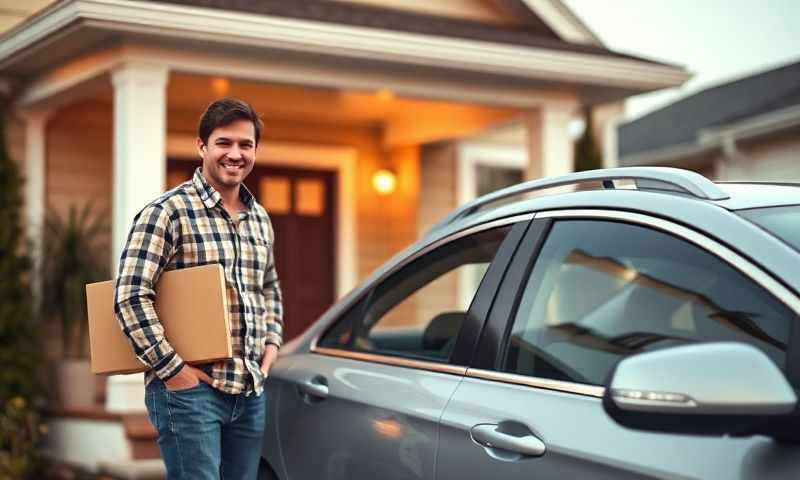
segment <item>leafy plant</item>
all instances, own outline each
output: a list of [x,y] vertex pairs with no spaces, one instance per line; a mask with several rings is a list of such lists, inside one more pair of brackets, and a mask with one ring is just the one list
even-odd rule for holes
[[5,108],[0,107],[0,347],[0,432],[0,480],[26,478],[34,474],[38,456],[38,417],[35,408],[42,399],[43,387],[41,380],[41,351],[38,331],[32,317],[31,292],[29,285],[30,261],[22,252],[24,235],[20,222],[22,203],[20,192],[22,183],[16,163],[10,158],[6,149],[4,123],[6,116]]
[[0,480],[15,480],[29,477],[40,465],[40,456],[37,448],[41,435],[41,427],[39,423],[39,415],[23,397],[17,396],[3,403],[0,413]]
[[108,248],[104,241],[108,227],[106,212],[94,213],[91,204],[87,203],[79,210],[75,205],[71,205],[65,218],[52,210],[48,212],[45,224],[43,270],[44,285],[43,292],[43,314],[48,318],[57,318],[61,321],[64,352],[67,357],[76,358],[86,358],[85,348],[88,329],[85,289],[87,283],[109,279]]

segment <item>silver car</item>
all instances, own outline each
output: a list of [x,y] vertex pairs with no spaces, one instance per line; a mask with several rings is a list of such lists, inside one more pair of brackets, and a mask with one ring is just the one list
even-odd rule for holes
[[[797,398],[800,375],[800,186],[746,183],[715,183],[695,173],[670,168],[619,168],[580,173],[525,183],[485,196],[455,211],[410,248],[399,254],[328,311],[304,334],[285,346],[267,384],[268,415],[261,478],[288,480],[335,479],[473,479],[616,478],[800,479],[800,411]],[[563,191],[541,196],[557,186]]]

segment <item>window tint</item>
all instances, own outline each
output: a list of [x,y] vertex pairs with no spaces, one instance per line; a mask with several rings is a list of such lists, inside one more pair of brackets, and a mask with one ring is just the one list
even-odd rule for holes
[[465,321],[470,304],[486,271],[511,227],[509,226],[490,230],[456,240],[440,247],[400,269],[378,285],[320,340],[320,346],[438,361],[448,361],[461,327]]
[[748,343],[764,351],[778,366],[783,367],[791,323],[795,318],[790,311],[753,282],[714,256],[685,241],[651,229],[622,223],[574,220],[555,222],[529,278],[512,328],[504,368],[507,372],[598,385],[602,385],[616,361],[628,355],[698,342],[735,341]]

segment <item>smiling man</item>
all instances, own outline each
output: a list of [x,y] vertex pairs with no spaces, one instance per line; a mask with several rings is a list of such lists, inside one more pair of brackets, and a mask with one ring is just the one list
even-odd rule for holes
[[[263,396],[263,384],[282,342],[282,312],[281,295],[273,255],[274,233],[267,213],[243,184],[254,165],[262,124],[257,114],[248,103],[227,97],[212,103],[201,117],[198,130],[197,149],[202,162],[192,179],[167,192],[146,206],[136,217],[121,258],[115,292],[115,313],[138,358],[149,368],[145,377],[147,411],[159,435],[158,443],[167,468],[168,479],[256,479],[266,416],[266,400]],[[156,283],[162,272],[218,262],[224,268],[231,323],[232,359],[212,364],[190,366],[170,344],[154,309]]]

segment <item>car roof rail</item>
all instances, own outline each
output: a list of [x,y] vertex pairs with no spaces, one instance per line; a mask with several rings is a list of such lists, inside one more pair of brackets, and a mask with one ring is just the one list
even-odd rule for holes
[[604,189],[615,189],[614,180],[632,180],[638,189],[655,189],[677,191],[688,194],[696,198],[706,200],[725,200],[731,197],[713,182],[705,177],[693,171],[669,167],[621,167],[615,168],[591,170],[529,181],[499,190],[480,197],[460,207],[429,230],[429,234],[458,220],[469,216],[479,211],[486,206],[512,197],[546,189],[589,182],[601,182]]

